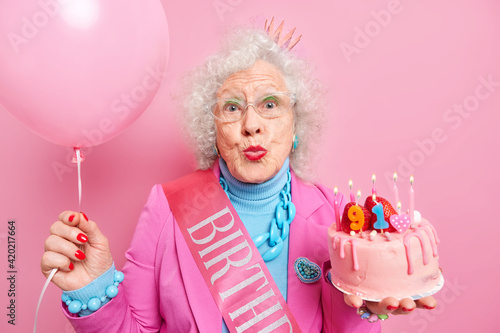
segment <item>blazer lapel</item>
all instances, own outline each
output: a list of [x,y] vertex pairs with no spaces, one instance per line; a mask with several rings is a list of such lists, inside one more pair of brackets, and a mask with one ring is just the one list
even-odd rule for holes
[[305,257],[311,261],[317,263],[321,268],[323,260],[328,257],[327,244],[326,228],[306,220],[318,209],[323,205],[323,201],[320,197],[316,189],[297,180],[292,172],[292,199],[296,207],[296,216],[290,226],[290,232],[288,268],[288,281],[287,302],[291,310],[299,324],[303,332],[309,332],[312,324],[320,310],[322,285],[321,281],[311,284],[307,284],[300,281],[296,275],[294,267],[295,260],[300,257]]

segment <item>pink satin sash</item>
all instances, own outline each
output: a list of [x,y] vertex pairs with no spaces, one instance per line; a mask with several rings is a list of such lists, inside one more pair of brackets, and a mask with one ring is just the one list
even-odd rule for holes
[[164,191],[175,218],[197,265],[228,327],[231,332],[302,332],[269,272],[266,265],[231,203],[211,170],[198,171],[172,182],[163,185]]

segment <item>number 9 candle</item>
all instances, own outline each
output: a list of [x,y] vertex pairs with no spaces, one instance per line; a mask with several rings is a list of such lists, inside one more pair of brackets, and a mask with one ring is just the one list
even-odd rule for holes
[[350,224],[350,228],[353,230],[361,230],[364,224],[364,214],[362,210],[359,206],[355,205],[354,205],[349,208],[348,213],[348,217],[350,221],[354,221]]

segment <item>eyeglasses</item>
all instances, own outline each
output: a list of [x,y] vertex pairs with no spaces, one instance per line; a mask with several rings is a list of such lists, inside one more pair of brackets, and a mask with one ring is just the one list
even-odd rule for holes
[[226,98],[218,99],[213,103],[205,105],[205,111],[210,113],[215,118],[223,122],[236,122],[242,119],[246,113],[248,107],[251,105],[261,117],[268,119],[277,118],[283,114],[296,104],[295,95],[288,92],[273,92],[271,93],[267,93],[251,102],[236,97],[232,98]]

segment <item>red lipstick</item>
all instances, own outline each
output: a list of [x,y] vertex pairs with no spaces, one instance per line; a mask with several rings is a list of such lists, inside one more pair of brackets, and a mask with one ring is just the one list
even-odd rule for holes
[[243,151],[245,155],[249,160],[254,161],[260,160],[263,157],[267,154],[267,150],[264,148],[260,146],[251,146],[249,147]]

